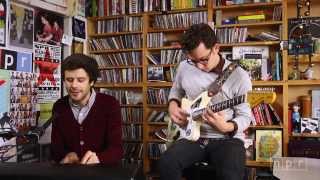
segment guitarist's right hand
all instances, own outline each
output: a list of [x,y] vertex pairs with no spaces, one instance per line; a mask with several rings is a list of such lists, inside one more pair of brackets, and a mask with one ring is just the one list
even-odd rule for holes
[[183,127],[187,125],[187,121],[188,113],[186,111],[179,107],[178,103],[174,101],[171,101],[169,104],[169,109],[168,109],[170,116],[170,117],[173,122],[181,127]]

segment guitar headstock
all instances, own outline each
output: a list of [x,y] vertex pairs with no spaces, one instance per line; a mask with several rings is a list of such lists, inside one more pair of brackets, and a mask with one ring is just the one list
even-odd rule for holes
[[253,107],[263,102],[271,104],[275,102],[276,98],[276,93],[272,91],[250,91],[247,96],[247,100],[251,107]]

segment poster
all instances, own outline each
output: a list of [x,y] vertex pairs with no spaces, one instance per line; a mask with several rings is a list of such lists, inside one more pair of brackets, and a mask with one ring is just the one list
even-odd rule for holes
[[74,40],[82,41],[86,39],[86,22],[84,18],[80,17],[73,17],[72,20],[72,36],[76,39]]
[[37,102],[37,91],[36,78],[36,74],[32,73],[23,72],[15,71],[10,71],[11,88],[10,89],[10,117],[13,126],[16,131],[23,131],[30,130],[31,128],[36,126],[37,112],[36,106]]
[[34,71],[37,75],[37,82],[38,90],[37,95],[39,103],[50,103],[54,102],[60,98],[61,94],[61,76],[60,72],[61,64],[61,47],[38,43],[34,43],[34,56],[33,67]]
[[12,70],[15,71],[32,72],[32,53],[27,53],[14,51],[8,50],[0,49],[0,69]]
[[7,4],[6,0],[0,0],[0,46],[5,46],[6,38],[6,29],[7,25],[6,21],[7,13]]
[[9,34],[9,45],[14,48],[23,49],[28,51],[32,51],[33,45],[33,33],[29,33],[34,31],[34,13],[33,9],[28,7],[24,6],[14,3],[10,3],[10,14],[9,19],[10,17]]
[[56,45],[60,46],[61,45],[61,41],[63,34],[63,22],[64,24],[63,16],[47,11],[41,10],[36,10],[35,13],[35,20],[34,41],[36,42],[43,43],[52,45]]
[[1,70],[0,68],[0,132],[9,131],[11,131],[11,127],[9,115],[10,97],[10,72],[6,70]]

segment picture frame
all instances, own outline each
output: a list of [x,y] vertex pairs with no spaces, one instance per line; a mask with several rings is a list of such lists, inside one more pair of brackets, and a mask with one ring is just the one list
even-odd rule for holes
[[86,38],[87,33],[86,32],[86,19],[82,17],[78,16],[76,16],[72,18],[72,35],[76,41],[81,41],[81,42],[85,40]]
[[256,151],[255,155],[257,163],[258,162],[272,162],[272,158],[279,157],[283,156],[282,155],[282,131],[273,129],[271,130],[256,130],[255,143]]
[[148,75],[147,77],[148,81],[164,81],[164,70],[162,66],[148,66]]

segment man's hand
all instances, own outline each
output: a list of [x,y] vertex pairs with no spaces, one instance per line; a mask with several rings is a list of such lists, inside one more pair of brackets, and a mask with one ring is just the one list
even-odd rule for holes
[[87,151],[81,160],[81,164],[96,164],[100,163],[100,162],[95,152],[93,152],[89,150],[90,151]]
[[60,164],[78,164],[80,162],[79,158],[75,152],[71,152],[67,154],[60,162]]
[[234,130],[234,126],[233,123],[226,122],[224,119],[224,113],[221,111],[217,113],[215,113],[211,110],[210,109],[206,109],[202,116],[204,122],[215,128],[219,131],[223,133],[232,132]]
[[187,119],[188,115],[186,111],[185,111],[181,108],[178,106],[177,102],[173,101],[172,100],[169,104],[169,108],[168,109],[170,116],[171,120],[175,123],[181,127],[186,126],[187,124]]

